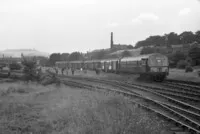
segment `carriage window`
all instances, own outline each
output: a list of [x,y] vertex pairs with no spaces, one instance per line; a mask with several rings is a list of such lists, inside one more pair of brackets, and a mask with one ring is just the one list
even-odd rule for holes
[[146,65],[146,60],[144,59],[142,59],[141,63],[142,65]]

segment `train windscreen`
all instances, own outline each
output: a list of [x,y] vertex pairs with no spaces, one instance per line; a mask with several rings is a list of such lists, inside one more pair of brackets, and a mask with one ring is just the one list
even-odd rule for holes
[[152,55],[151,57],[150,55],[148,62],[149,66],[168,66],[168,58],[166,56],[162,55]]

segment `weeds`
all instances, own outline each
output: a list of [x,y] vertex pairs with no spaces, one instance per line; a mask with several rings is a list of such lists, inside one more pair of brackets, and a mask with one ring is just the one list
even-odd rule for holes
[[[0,106],[0,133],[5,134],[30,134],[28,133],[37,134],[39,133],[44,134],[118,134],[130,134],[134,133],[137,134],[153,134],[160,133],[163,128],[165,127],[165,123],[164,123],[154,115],[149,114],[133,105],[130,101],[119,95],[113,95],[112,93],[106,94],[89,91],[77,90],[71,89],[62,85],[58,87],[52,85],[47,87],[39,86],[35,86],[34,92],[30,92],[27,94],[22,94],[14,98],[7,98],[1,99]],[[26,87],[28,86],[23,85],[19,86]],[[42,93],[35,93],[40,92]]]

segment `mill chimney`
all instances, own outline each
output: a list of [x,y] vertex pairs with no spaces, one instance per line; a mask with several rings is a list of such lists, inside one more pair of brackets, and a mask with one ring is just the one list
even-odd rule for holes
[[113,32],[111,32],[111,37],[110,44],[110,48],[113,48]]

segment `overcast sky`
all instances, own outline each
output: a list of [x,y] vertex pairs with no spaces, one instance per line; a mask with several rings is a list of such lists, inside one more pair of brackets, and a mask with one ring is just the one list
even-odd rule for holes
[[151,35],[161,35],[165,33],[174,32],[180,33],[185,30],[194,32],[200,29],[200,0],[0,0],[0,50],[22,48],[34,48],[38,50],[50,53],[55,52],[66,52],[79,51],[84,52],[95,49],[104,48],[108,48],[110,45],[110,32],[114,32],[114,43],[131,44],[135,44],[137,41],[142,40]]

